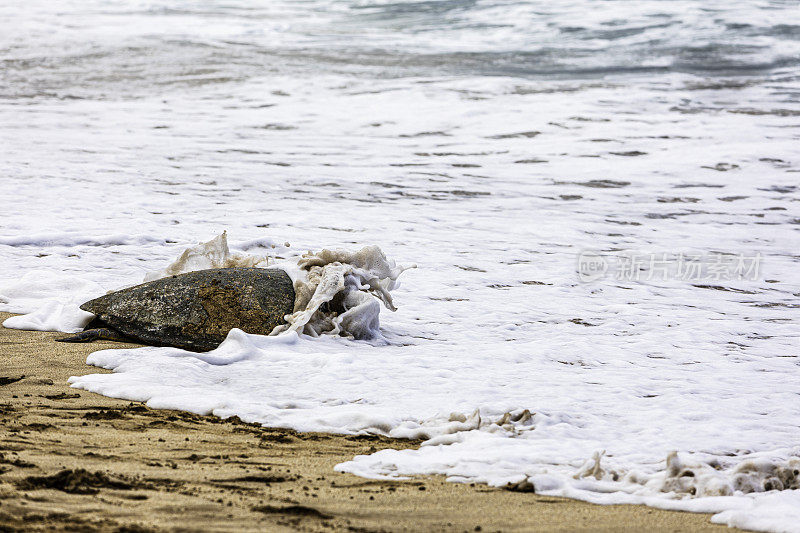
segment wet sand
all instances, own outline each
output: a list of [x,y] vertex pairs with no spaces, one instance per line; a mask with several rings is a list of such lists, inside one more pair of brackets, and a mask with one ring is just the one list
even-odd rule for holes
[[[663,511],[639,506],[605,506],[475,485],[446,483],[442,477],[428,477],[400,482],[372,481],[332,471],[335,464],[383,448],[412,448],[420,442],[374,437],[343,436],[265,428],[232,419],[147,408],[143,404],[117,400],[70,388],[65,381],[71,376],[106,371],[85,365],[87,354],[100,349],[135,346],[117,343],[67,344],[54,342],[57,333],[0,330],[0,531],[342,531],[361,532],[386,531],[735,531],[709,522],[709,515]],[[0,321],[12,315],[0,312]]]

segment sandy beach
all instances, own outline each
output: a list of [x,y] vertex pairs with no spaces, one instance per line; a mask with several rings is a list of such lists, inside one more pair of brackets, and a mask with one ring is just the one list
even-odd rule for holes
[[[68,377],[102,371],[85,365],[87,354],[103,348],[133,347],[119,343],[67,344],[52,342],[61,334],[0,329],[3,365],[0,374],[0,531],[350,531],[721,531],[730,529],[709,523],[709,515],[662,511],[640,506],[604,506],[476,485],[448,483],[441,477],[427,477],[399,482],[373,481],[333,471],[334,465],[360,454],[387,448],[415,448],[420,442],[369,436],[341,436],[266,428],[229,419],[148,408],[142,404],[116,400],[68,387]],[[0,312],[0,321],[12,315]]]

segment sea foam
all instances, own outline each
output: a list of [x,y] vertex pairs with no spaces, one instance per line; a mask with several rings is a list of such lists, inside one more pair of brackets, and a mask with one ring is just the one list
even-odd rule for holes
[[[96,352],[89,361],[115,370],[112,375],[75,377],[75,385],[108,395],[297,429],[375,433],[428,440],[419,450],[382,452],[348,461],[338,468],[367,476],[405,476],[428,473],[609,503],[626,501],[717,514],[713,520],[768,531],[797,531],[797,489],[789,490],[800,429],[797,311],[799,261],[797,119],[800,46],[794,2],[603,2],[498,2],[332,1],[208,2],[200,9],[178,0],[162,5],[65,0],[57,13],[43,0],[0,5],[0,48],[7,52],[0,76],[0,206],[0,309],[26,314],[43,308],[41,319],[13,318],[39,328],[81,329],[85,317],[64,315],[82,301],[135,283],[170,264],[198,239],[231,229],[230,253],[264,257],[303,278],[302,252],[379,245],[387,257],[418,263],[390,293],[399,310],[380,315],[380,338],[363,342],[336,335],[290,334],[258,338],[234,330],[216,352],[197,354],[162,348]],[[690,257],[761,258],[756,275],[745,279],[721,274],[655,277],[661,258],[673,264]],[[583,256],[622,265],[624,258],[643,258],[589,282],[576,271]],[[352,305],[384,305],[360,288]]]

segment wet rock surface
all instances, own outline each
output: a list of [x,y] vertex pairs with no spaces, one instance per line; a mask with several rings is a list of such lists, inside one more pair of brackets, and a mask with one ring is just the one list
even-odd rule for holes
[[277,326],[285,323],[283,317],[293,311],[295,295],[291,279],[283,270],[255,268],[226,268],[196,271],[153,281],[111,293],[83,304],[81,308],[96,315],[100,321],[136,341],[159,346],[172,346],[197,351],[206,351],[216,348],[234,327],[249,333],[267,335]]

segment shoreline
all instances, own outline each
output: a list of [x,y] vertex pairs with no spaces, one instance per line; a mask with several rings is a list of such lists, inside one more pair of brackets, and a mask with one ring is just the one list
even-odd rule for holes
[[[483,485],[447,483],[442,476],[419,477],[409,481],[375,481],[333,471],[334,465],[358,455],[386,448],[415,448],[420,442],[373,436],[346,436],[268,428],[231,419],[149,408],[140,403],[109,398],[67,386],[69,376],[109,371],[85,365],[87,355],[96,350],[137,346],[104,341],[87,344],[56,343],[52,340],[62,333],[0,329],[0,419],[0,522],[6,531],[66,530],[105,531],[298,531],[643,531],[742,531],[709,523],[710,515],[668,511],[633,505],[600,506],[579,501],[504,490]],[[0,312],[0,322],[13,315]]]

